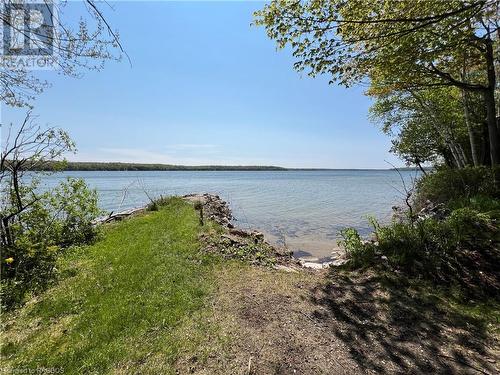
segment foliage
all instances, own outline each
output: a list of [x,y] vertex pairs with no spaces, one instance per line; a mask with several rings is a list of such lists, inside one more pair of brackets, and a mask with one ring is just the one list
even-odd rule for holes
[[98,196],[96,190],[90,190],[87,186],[83,179],[77,179],[69,178],[53,190],[50,195],[50,206],[49,211],[56,214],[54,222],[57,226],[57,232],[54,237],[61,246],[66,246],[84,244],[92,242],[96,237],[99,229],[92,223],[102,212],[98,205]]
[[[302,70],[308,68],[311,75],[327,73],[335,80],[345,85],[356,83],[368,76],[374,78],[384,77],[385,88],[398,88],[446,81],[452,78],[438,73],[450,71],[450,64],[457,61],[459,52],[467,51],[469,58],[477,58],[481,46],[489,38],[494,37],[495,28],[481,29],[474,20],[482,18],[484,25],[495,22],[496,5],[494,1],[463,2],[459,1],[436,2],[422,1],[357,1],[327,0],[294,2],[283,0],[275,0],[256,13],[256,24],[265,26],[268,36],[277,41],[279,47],[290,45],[296,58],[295,69]],[[484,83],[485,75],[470,78],[477,79],[477,84]]]
[[[300,70],[308,68],[311,75],[329,73],[333,79],[348,85],[360,80],[382,64],[391,66],[384,68],[395,70],[393,76],[403,79],[401,71],[408,72],[418,64],[438,60],[447,44],[455,44],[460,42],[447,39],[448,33],[443,34],[442,29],[458,24],[471,17],[478,11],[479,5],[475,3],[470,5],[457,1],[442,3],[396,1],[376,2],[358,1],[354,2],[334,1],[313,1],[295,2],[276,0],[265,6],[263,10],[256,12],[257,24],[265,26],[269,37],[276,40],[280,47],[290,44],[297,59],[295,67]],[[470,31],[468,23],[456,29],[456,36]],[[417,49],[421,45],[426,45],[426,49]],[[441,15],[453,13],[449,18]],[[411,75],[405,80],[415,77]]]
[[159,195],[161,196],[155,199],[151,199],[150,203],[146,206],[146,210],[151,211],[157,211],[162,207],[163,207],[167,206],[173,202],[175,202],[177,198],[176,197]]
[[0,183],[1,192],[0,209],[0,229],[2,250],[1,285],[2,306],[9,307],[21,302],[28,291],[37,291],[47,285],[54,273],[54,266],[58,255],[63,249],[73,245],[85,244],[94,240],[98,232],[92,222],[100,213],[97,203],[97,193],[88,189],[83,180],[77,179],[67,179],[51,190],[42,188],[39,176],[35,173],[27,173],[24,166],[41,164],[46,160],[52,160],[54,166],[58,166],[60,157],[66,152],[74,150],[74,145],[66,132],[56,128],[42,129],[32,122],[29,114],[16,134],[8,136],[1,156]]
[[[468,117],[471,134],[469,139],[469,131],[463,108],[463,103],[460,97],[460,92],[457,88],[447,87],[425,90],[400,92],[395,90],[389,94],[378,96],[376,101],[370,110],[371,118],[374,122],[379,123],[383,132],[393,138],[391,151],[397,155],[409,165],[419,165],[425,163],[437,164],[444,161],[448,166],[463,167],[477,163],[487,162],[485,149],[478,144],[485,145],[484,138],[479,142],[483,127],[481,118],[476,118],[480,115]],[[470,139],[474,141],[475,160],[472,154]],[[475,104],[475,113],[482,107]]]
[[482,248],[488,246],[495,237],[494,229],[498,230],[498,224],[488,215],[468,207],[465,207],[454,210],[446,221],[446,225],[450,228],[450,232],[453,236],[452,241],[458,244],[467,243]]
[[[274,0],[255,13],[256,24],[264,26],[270,38],[276,40],[278,47],[290,46],[296,59],[294,66],[299,71],[307,70],[310,76],[325,74],[334,82],[349,86],[369,81],[368,94],[383,100],[388,95],[396,95],[448,86],[459,88],[466,95],[479,95],[483,98],[478,104],[481,112],[486,113],[487,133],[484,137],[488,144],[491,165],[500,163],[500,150],[496,120],[495,84],[496,74],[494,67],[498,62],[498,56],[493,53],[498,43],[499,0],[463,2],[459,0],[438,2],[398,0],[372,1],[317,0],[301,1]],[[401,149],[404,155],[415,153],[406,146]],[[422,153],[425,159],[431,156],[427,150]],[[444,126],[443,132],[451,125],[445,121]],[[443,113],[454,115],[454,110]]]
[[345,230],[341,233],[344,239],[341,243],[350,258],[350,266],[354,268],[372,266],[377,267],[386,265],[391,270],[398,270],[408,276],[423,278],[437,282],[443,285],[457,284],[460,289],[468,293],[481,295],[498,293],[500,289],[500,274],[496,266],[500,261],[500,204],[498,189],[492,182],[495,169],[484,167],[470,167],[461,169],[440,169],[422,177],[417,183],[416,196],[412,212],[419,213],[395,219],[388,225],[381,225],[376,222],[372,222],[374,229],[372,241],[363,241],[354,229]]
[[500,199],[491,196],[481,195],[476,195],[471,197],[463,197],[455,199],[449,202],[448,205],[451,209],[455,209],[468,207],[474,209],[479,212],[485,213],[491,218],[496,220],[500,220]]
[[[472,204],[479,208],[486,203],[486,206],[496,203],[490,201],[500,198],[500,191],[497,185],[493,183],[495,174],[498,174],[498,168],[480,167],[467,167],[462,169],[441,168],[432,173],[422,177],[417,184],[417,193],[415,197],[415,205],[417,209],[422,207],[429,201],[435,204],[443,203],[452,207],[462,207]],[[487,203],[488,199],[491,203]]]
[[[98,234],[98,229],[92,222],[101,212],[97,204],[97,195],[96,191],[89,190],[83,180],[69,178],[52,190],[37,194],[35,203],[18,214],[13,222],[9,227],[9,236],[14,240],[2,248],[2,267],[1,271],[2,285],[2,303],[4,307],[9,307],[22,301],[25,293],[29,291],[37,291],[43,288],[52,278],[57,257],[63,249],[69,246],[84,244],[94,241]],[[39,187],[35,184],[26,189],[26,194],[32,194]]]
[[375,254],[374,253],[374,247],[368,242],[363,241],[360,236],[357,230],[353,228],[346,228],[340,231],[342,239],[339,243],[346,251],[348,256],[351,260],[351,264],[353,268],[357,268],[369,265],[373,262]]

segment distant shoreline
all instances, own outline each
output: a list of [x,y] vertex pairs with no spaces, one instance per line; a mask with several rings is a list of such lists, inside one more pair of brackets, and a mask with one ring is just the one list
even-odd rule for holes
[[[375,171],[380,170],[382,171],[395,170],[395,168],[381,169],[357,168],[289,168],[274,166],[237,166],[215,165],[189,166],[181,165],[138,163],[106,162],[67,162],[58,170],[65,171],[325,171],[344,170]],[[32,170],[43,171],[55,170],[55,163],[48,163]],[[397,170],[414,170],[414,168],[402,167]]]
[[58,167],[53,163],[47,163],[35,169],[39,171],[45,171],[57,169],[62,171],[220,171],[224,170],[229,171],[282,171],[287,169],[285,168],[274,166],[224,166],[218,165],[196,166],[173,165],[167,164],[130,163],[114,162],[66,162]]

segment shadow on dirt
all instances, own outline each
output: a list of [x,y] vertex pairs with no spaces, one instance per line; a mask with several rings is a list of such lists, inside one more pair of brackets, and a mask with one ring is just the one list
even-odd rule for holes
[[347,276],[332,270],[328,278],[312,290],[311,301],[316,307],[312,317],[346,345],[353,360],[363,369],[380,373],[461,373],[490,374],[497,373],[499,364],[490,350],[496,345],[487,339],[485,322],[468,317],[455,309],[444,307],[439,298],[429,293],[417,292],[404,281],[371,274]]

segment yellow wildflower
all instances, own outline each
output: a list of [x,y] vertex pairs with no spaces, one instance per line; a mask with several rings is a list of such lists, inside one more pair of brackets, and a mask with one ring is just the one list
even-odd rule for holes
[[10,257],[6,259],[5,258],[5,262],[8,264],[10,264],[14,262],[14,258]]
[[57,246],[49,246],[47,249],[48,252],[50,253],[54,253],[58,251],[59,249],[59,247]]

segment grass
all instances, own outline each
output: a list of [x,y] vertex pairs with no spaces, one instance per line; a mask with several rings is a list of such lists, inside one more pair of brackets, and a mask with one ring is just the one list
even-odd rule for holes
[[173,365],[181,352],[191,350],[212,328],[203,317],[208,297],[214,287],[213,267],[217,259],[199,253],[198,234],[200,230],[198,217],[192,207],[179,199],[174,199],[159,211],[130,219],[107,227],[103,239],[94,245],[73,250],[62,258],[58,266],[61,277],[54,286],[19,310],[2,317],[2,369],[54,369],[60,373],[173,373]]

